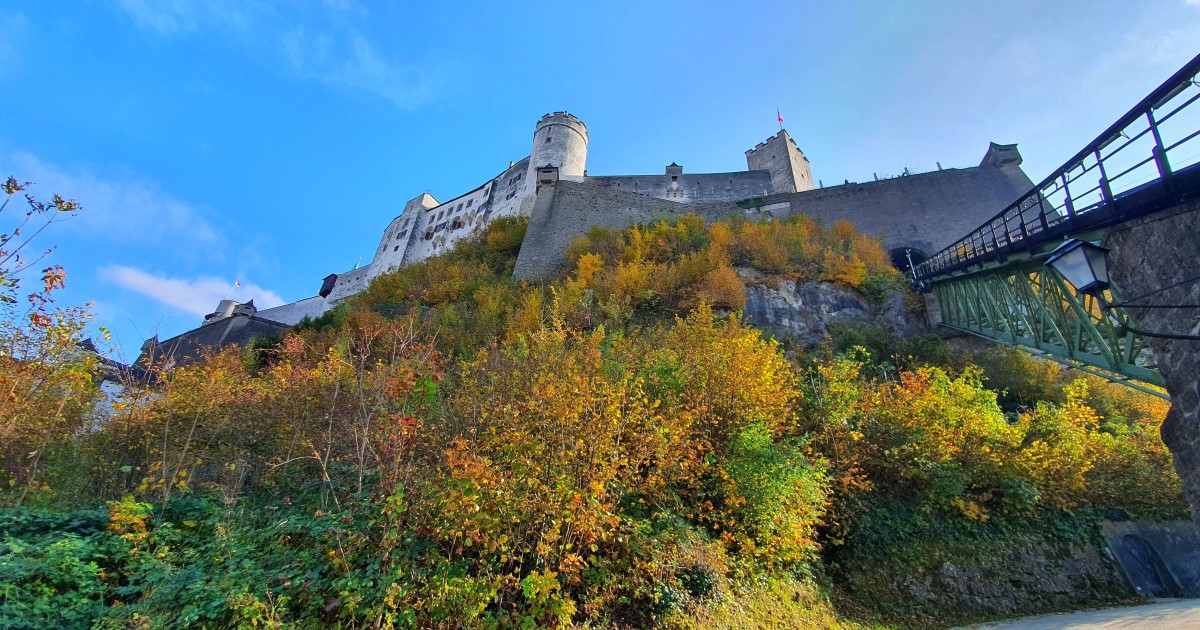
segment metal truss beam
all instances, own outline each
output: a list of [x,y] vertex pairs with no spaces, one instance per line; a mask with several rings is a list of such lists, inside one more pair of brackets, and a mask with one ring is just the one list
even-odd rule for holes
[[[940,279],[933,286],[944,326],[1038,353],[1114,380],[1122,381],[1129,379],[1160,387],[1164,384],[1155,360],[1144,338],[1132,331],[1128,315],[1121,308],[1104,308],[1096,297],[1078,293],[1053,269],[1031,261],[969,275]],[[1108,295],[1107,303],[1115,302],[1114,296]]]

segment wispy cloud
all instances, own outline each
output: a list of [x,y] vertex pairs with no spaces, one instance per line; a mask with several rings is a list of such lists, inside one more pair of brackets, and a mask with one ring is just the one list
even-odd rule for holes
[[203,276],[191,279],[170,277],[152,273],[133,267],[118,265],[109,265],[99,270],[100,278],[127,289],[147,296],[161,303],[193,315],[202,316],[213,311],[220,300],[228,298],[243,302],[254,300],[257,307],[261,309],[280,305],[285,303],[278,294],[253,283],[242,282],[240,287],[233,287],[234,281],[210,276]]
[[201,209],[160,190],[155,183],[134,177],[103,178],[81,168],[67,168],[42,160],[26,151],[15,151],[6,158],[0,155],[0,166],[8,167],[3,171],[19,174],[20,178],[38,183],[38,189],[79,200],[85,209],[76,217],[64,223],[62,229],[76,232],[84,237],[124,245],[141,245],[157,249],[168,246],[174,252],[195,253],[202,249],[209,251],[225,242],[225,237],[206,220]]
[[280,35],[281,47],[295,73],[301,77],[333,85],[344,85],[370,92],[387,99],[400,108],[414,108],[432,97],[430,87],[417,70],[385,61],[373,45],[362,35],[355,33],[345,37],[335,37],[298,28]]
[[198,30],[205,27],[246,28],[255,20],[254,15],[268,9],[269,5],[252,0],[207,0],[203,3],[190,0],[119,0],[119,5],[139,28],[165,35]]
[[366,18],[368,10],[353,0],[327,0],[315,5],[279,5],[261,0],[210,0],[204,3],[185,0],[119,0],[119,5],[139,29],[166,36],[200,31],[230,40],[273,68],[303,79],[322,83],[334,87],[346,87],[374,94],[404,109],[415,108],[432,98],[431,81],[417,64],[392,58],[382,52],[353,24],[353,20]]
[[17,63],[19,58],[18,43],[24,40],[26,31],[28,27],[28,20],[21,11],[13,12],[0,12],[0,78],[5,78],[12,67]]

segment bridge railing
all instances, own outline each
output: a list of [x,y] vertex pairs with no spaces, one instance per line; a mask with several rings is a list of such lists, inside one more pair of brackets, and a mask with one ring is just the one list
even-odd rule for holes
[[1173,189],[1177,175],[1200,160],[1200,85],[1197,81],[1200,59],[1198,55],[1047,178],[980,227],[914,268],[915,279],[922,281],[963,269],[971,265],[1062,238],[1066,234],[1083,231],[1129,218],[1120,213],[1121,199],[1152,187],[1168,193]]

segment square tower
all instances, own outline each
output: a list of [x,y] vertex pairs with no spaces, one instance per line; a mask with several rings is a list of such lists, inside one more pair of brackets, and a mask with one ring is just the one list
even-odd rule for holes
[[770,172],[774,194],[807,191],[814,188],[809,161],[795,143],[786,130],[782,130],[746,153],[748,170],[765,170]]

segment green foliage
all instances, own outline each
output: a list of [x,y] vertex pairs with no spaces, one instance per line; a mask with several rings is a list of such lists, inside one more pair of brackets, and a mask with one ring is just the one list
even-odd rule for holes
[[892,376],[899,370],[911,369],[921,365],[952,366],[958,363],[949,344],[937,335],[918,335],[900,338],[890,335],[882,326],[872,325],[831,323],[828,327],[833,349],[843,354],[861,347],[873,360],[865,365],[874,376]]
[[343,303],[314,318],[307,316],[303,318],[293,327],[291,332],[296,333],[300,333],[309,330],[316,332],[320,332],[339,329],[345,320],[349,311],[349,305]]
[[[1100,515],[1091,511],[1072,514],[1045,513],[1035,517],[1007,518],[1000,515],[986,522],[956,518],[954,514],[927,511],[907,501],[884,496],[871,497],[868,508],[857,518],[847,544],[830,550],[828,564],[838,567],[839,602],[860,612],[859,617],[878,619],[915,628],[948,627],[1021,614],[1032,614],[1092,607],[1129,599],[1130,589],[1114,565],[1103,560]],[[1057,588],[1044,588],[1047,580],[1070,586]],[[1089,563],[1091,570],[1080,570]]]
[[758,552],[761,561],[769,565],[795,563],[811,559],[817,550],[816,527],[825,508],[827,480],[821,469],[810,465],[804,455],[796,445],[785,442],[777,443],[766,426],[755,423],[733,438],[728,461],[724,467],[730,487],[733,508],[750,551]]

